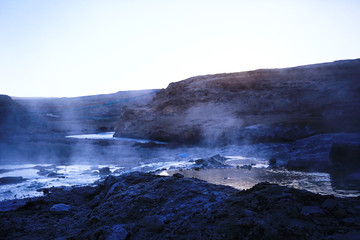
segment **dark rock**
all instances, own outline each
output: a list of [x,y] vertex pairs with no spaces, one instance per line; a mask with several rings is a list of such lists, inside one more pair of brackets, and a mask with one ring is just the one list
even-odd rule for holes
[[342,234],[336,234],[329,236],[324,239],[328,240],[356,240],[360,239],[360,232],[348,232],[350,233]]
[[204,163],[206,161],[203,159],[197,159],[196,161],[195,159],[195,164],[200,165]]
[[60,178],[64,178],[66,177],[62,174],[59,174],[55,172],[52,172],[47,175],[49,177]]
[[270,166],[275,166],[277,162],[277,159],[275,157],[271,157],[273,158],[270,158],[269,163]]
[[166,146],[165,144],[161,144],[154,141],[148,141],[150,142],[140,143],[139,142],[132,145],[135,146],[136,146],[144,148],[149,148],[162,147]]
[[355,171],[357,172],[352,172],[352,173],[347,175],[347,178],[349,181],[358,182],[360,183],[360,171]]
[[0,174],[7,173],[7,172],[11,172],[13,170],[7,169],[0,169]]
[[102,175],[107,175],[111,174],[110,168],[108,167],[104,167],[100,169],[99,170],[99,174]]
[[93,200],[91,200],[88,204],[89,207],[92,208],[96,207],[97,206],[101,203],[101,197],[98,195],[94,197]]
[[244,165],[239,168],[243,169],[250,170],[252,169],[252,166],[250,165]]
[[308,171],[317,167],[313,165],[315,165],[318,164],[310,159],[311,160],[298,159],[294,159],[296,160],[287,161],[285,165],[286,168],[290,170],[301,171]]
[[355,219],[351,217],[346,218],[342,219],[343,222],[349,224],[353,224],[355,221]]
[[119,191],[121,189],[126,188],[126,185],[124,183],[120,182],[117,182],[113,184],[107,193],[105,197],[106,198],[107,198],[112,195]]
[[27,204],[29,200],[27,199],[18,199],[16,200],[7,200],[0,202],[0,212],[4,211],[3,212],[17,209],[23,207]]
[[165,226],[164,222],[164,218],[163,216],[155,215],[151,215],[153,216],[148,216],[144,217],[142,221],[141,222],[144,227],[150,231],[157,232],[161,231],[163,230]]
[[336,208],[337,206],[337,201],[333,199],[327,199],[322,203],[321,207],[326,209],[328,210],[332,210]]
[[96,229],[96,230],[91,236],[91,240],[94,240],[101,239],[101,238],[104,234],[104,229],[100,227],[101,228]]
[[99,217],[95,216],[91,218],[89,222],[90,225],[96,224],[96,223],[100,222],[100,221]]
[[22,177],[1,177],[0,180],[0,185],[11,184],[15,184],[20,183],[26,180],[27,179],[25,179]]
[[360,145],[356,144],[352,144],[334,143],[331,148],[330,155],[330,159],[337,171],[353,171],[357,169],[360,169]]
[[337,206],[337,208],[332,211],[332,213],[336,218],[341,219],[345,218],[347,216],[347,212],[342,208],[340,207],[342,206]]
[[301,214],[305,216],[307,216],[319,214],[323,214],[323,210],[320,207],[316,206],[304,206],[301,211]]
[[221,156],[218,154],[208,158],[200,159],[195,160],[195,166],[194,164],[193,168],[206,168],[223,167],[227,167],[229,166],[225,164],[226,158]]
[[50,212],[58,214],[66,213],[70,212],[71,208],[71,206],[64,204],[56,204],[54,205],[50,208]]
[[106,239],[109,240],[125,240],[129,234],[127,230],[120,224],[118,225],[113,226],[112,230],[113,230],[112,234]]
[[[94,187],[74,187],[69,189],[61,188],[55,189],[45,196],[29,200],[15,208],[6,208],[10,203],[0,202],[0,217],[1,221],[0,236],[5,239],[54,239],[62,237],[69,239],[340,239],[344,237],[356,239],[360,220],[360,198],[339,198],[314,194],[306,191],[289,188],[268,183],[260,183],[247,190],[240,191],[230,187],[211,184],[197,179],[166,177],[145,173],[136,172],[124,174],[118,177],[110,176],[100,182]],[[72,209],[61,214],[52,214],[49,209],[57,205],[64,205]],[[97,203],[92,205],[88,202],[93,201]]]
[[37,173],[38,175],[43,176],[51,177],[56,178],[63,178],[66,177],[62,174],[59,174],[55,171],[46,169],[44,168],[40,168],[38,172]]
[[175,173],[174,175],[173,173],[173,177],[178,178],[184,178],[184,175],[179,173]]
[[[360,171],[356,168],[355,171],[351,171],[351,169],[343,170],[347,167],[338,167],[340,168],[335,168],[331,170],[330,174],[332,187],[335,189],[340,189],[345,190],[343,189],[352,190],[356,190],[360,189]],[[337,171],[335,170],[338,169]]]

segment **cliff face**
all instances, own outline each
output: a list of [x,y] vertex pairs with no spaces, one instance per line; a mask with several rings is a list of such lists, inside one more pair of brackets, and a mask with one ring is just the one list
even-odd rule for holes
[[114,136],[120,136],[150,138],[156,140],[171,141],[185,143],[225,144],[243,142],[282,141],[289,141],[324,132],[359,131],[360,110],[360,59],[282,69],[271,69],[234,73],[229,73],[194,77],[178,82],[170,84],[167,88],[160,91],[149,105],[133,108],[124,109]]
[[10,135],[19,134],[27,134],[38,130],[42,123],[34,116],[27,111],[25,107],[17,103],[10,97],[6,95],[0,95],[0,139],[4,139]]
[[48,125],[48,133],[72,133],[77,134],[109,131],[113,131],[119,119],[119,114],[124,106],[132,107],[140,104],[144,105],[150,101],[158,90],[141,90],[137,91],[125,91],[116,93],[77,97],[65,98],[17,98],[14,100],[28,109],[28,111],[41,117]]

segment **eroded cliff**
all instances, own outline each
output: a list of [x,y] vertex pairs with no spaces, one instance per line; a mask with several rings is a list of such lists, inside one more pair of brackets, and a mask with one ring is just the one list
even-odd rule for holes
[[288,141],[296,140],[319,133],[334,132],[355,132],[360,130],[359,122],[360,118],[360,59],[280,69],[266,69],[236,73],[228,73],[193,77],[179,82],[171,83],[166,89],[162,89],[149,104],[132,108],[123,109],[120,120],[117,126],[115,136],[121,136],[147,138],[164,141],[191,144],[226,144],[248,142]]

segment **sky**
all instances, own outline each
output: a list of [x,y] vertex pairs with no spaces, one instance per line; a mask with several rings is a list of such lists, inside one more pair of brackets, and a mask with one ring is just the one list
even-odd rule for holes
[[216,0],[163,0],[126,0],[0,0],[0,93],[18,97],[68,97],[110,93],[119,91],[132,90],[166,88],[169,83],[200,75],[251,70],[263,68],[280,68],[339,60],[360,58],[360,0],[354,0]]

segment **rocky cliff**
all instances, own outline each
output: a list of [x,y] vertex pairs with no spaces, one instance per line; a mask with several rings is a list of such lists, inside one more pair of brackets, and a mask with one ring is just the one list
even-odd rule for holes
[[334,132],[351,132],[360,131],[360,63],[359,59],[281,69],[265,69],[235,73],[228,73],[193,77],[179,82],[172,83],[165,89],[160,90],[154,99],[147,105],[126,108],[122,111],[120,120],[117,126],[115,136],[137,137],[172,142],[191,144],[224,144],[254,142],[281,141],[292,141],[319,133]]
[[154,89],[149,90],[129,91],[118,92],[110,94],[106,94],[66,98],[15,98],[14,100],[25,107],[31,113],[38,115],[47,123],[49,128],[48,133],[57,133],[76,134],[113,131],[119,118],[119,114],[124,106],[133,107],[146,104],[150,101],[158,90]]
[[45,124],[35,115],[30,113],[25,107],[20,104],[16,102],[10,97],[6,95],[0,95],[0,139],[4,139],[9,137],[9,135],[22,134],[27,134],[36,132],[41,131],[41,127]]

